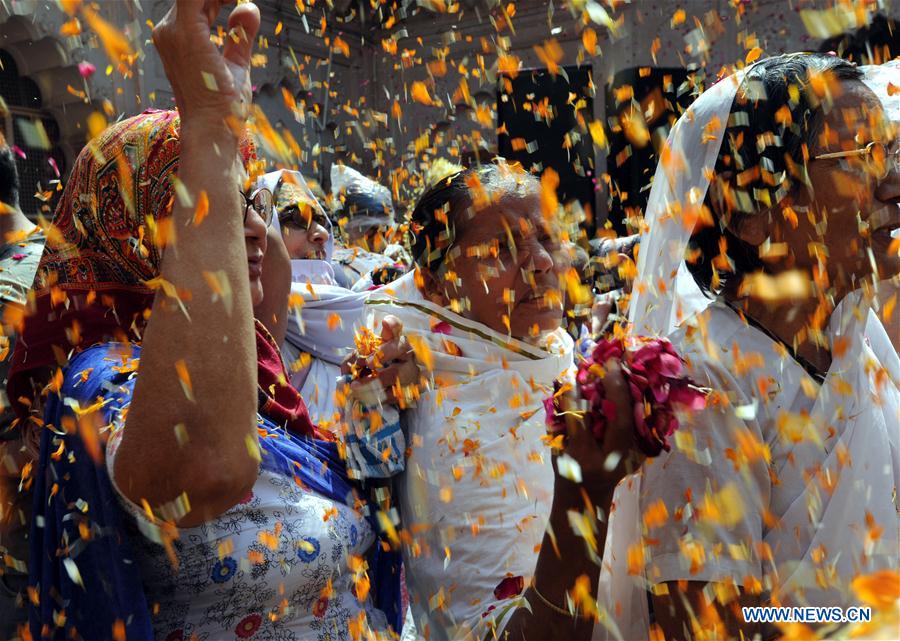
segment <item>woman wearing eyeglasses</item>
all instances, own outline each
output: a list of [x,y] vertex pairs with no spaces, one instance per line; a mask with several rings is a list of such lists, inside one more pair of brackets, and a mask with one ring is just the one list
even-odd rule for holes
[[397,448],[392,439],[398,428],[386,420],[374,420],[380,404],[364,401],[366,384],[390,356],[385,351],[346,362],[344,371],[355,376],[351,391],[360,390],[358,410],[345,416],[351,435],[361,434],[362,454],[351,461],[361,478],[384,479],[406,466],[395,487],[407,580],[417,630],[434,640],[531,639],[590,639],[594,622],[586,607],[596,590],[606,520],[615,483],[640,463],[634,448],[631,413],[625,410],[627,389],[619,373],[609,370],[605,381],[611,400],[619,408],[601,444],[579,424],[555,444],[565,447],[564,465],[556,466],[546,436],[544,400],[554,393],[554,382],[573,366],[573,341],[561,326],[570,254],[553,223],[542,214],[540,182],[517,166],[503,162],[457,171],[436,182],[419,198],[409,223],[415,230],[415,269],[368,298],[366,305],[371,327],[390,316],[398,318],[431,386],[396,386],[407,447]]
[[652,595],[652,613],[666,639],[770,637],[781,633],[743,620],[740,605],[860,606],[855,578],[896,567],[900,528],[895,493],[900,481],[900,362],[881,321],[887,313],[872,306],[882,280],[896,276],[900,262],[893,235],[900,226],[900,169],[897,162],[897,129],[860,68],[830,54],[793,54],[766,59],[720,81],[701,95],[672,131],[649,198],[630,313],[636,333],[667,335],[689,360],[692,379],[717,391],[714,402],[688,419],[673,451],[645,466],[639,493],[618,493],[609,538],[647,561],[641,573],[613,561],[605,598],[624,638],[647,638],[647,591]]
[[[272,220],[272,230],[282,239],[287,251],[287,269],[291,276],[264,274],[268,287],[274,291],[283,286],[278,280],[288,281],[289,288],[277,299],[263,305],[283,308],[273,310],[274,316],[284,320],[284,329],[277,337],[280,341],[291,384],[299,390],[307,405],[313,422],[325,430],[336,426],[340,411],[335,399],[341,363],[353,347],[355,334],[361,325],[367,292],[354,292],[336,283],[343,273],[332,266],[333,239],[330,222],[324,210],[301,174],[287,170],[268,173],[260,178],[261,188],[275,194],[275,215]],[[407,350],[397,349],[404,354],[401,379],[407,384],[418,375],[414,360]],[[285,312],[284,308],[288,295],[301,302]],[[395,339],[398,349],[401,338],[399,334]],[[273,314],[261,312],[267,319]]]
[[[14,356],[9,388],[21,411],[44,405],[31,427],[41,432],[41,454],[28,481],[35,486],[35,518],[30,537],[30,638],[148,641],[239,638],[318,639],[381,638],[399,627],[399,567],[376,538],[377,529],[346,473],[336,445],[311,422],[302,398],[290,385],[274,339],[252,313],[268,294],[261,278],[273,208],[270,190],[249,190],[255,161],[252,144],[238,139],[250,94],[250,56],[261,17],[253,4],[243,3],[231,12],[222,53],[208,38],[221,3],[180,0],[152,32],[180,111],[153,111],[117,123],[90,142],[76,161],[53,220],[54,238],[42,257],[34,287],[35,301]],[[197,68],[214,77],[218,91],[210,90]]]

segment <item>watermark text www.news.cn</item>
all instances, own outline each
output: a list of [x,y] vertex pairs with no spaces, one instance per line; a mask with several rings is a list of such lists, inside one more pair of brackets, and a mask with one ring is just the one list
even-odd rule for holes
[[743,607],[742,611],[745,622],[752,623],[848,623],[867,622],[871,621],[871,607],[850,607],[845,609],[840,607]]

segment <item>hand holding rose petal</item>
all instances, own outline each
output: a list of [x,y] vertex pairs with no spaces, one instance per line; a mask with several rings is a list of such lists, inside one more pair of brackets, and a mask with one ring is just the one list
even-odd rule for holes
[[[602,441],[610,421],[615,419],[616,405],[608,399],[603,382],[606,372],[603,364],[612,359],[619,362],[630,392],[637,445],[646,456],[654,457],[671,448],[668,439],[680,427],[675,411],[679,409],[696,411],[705,408],[707,392],[695,385],[685,374],[685,363],[668,340],[631,337],[627,346],[621,339],[601,340],[586,359],[579,364],[576,376],[576,389],[587,405],[587,417],[595,438]],[[545,401],[548,425],[552,433],[565,433],[566,426],[558,400],[559,394]]]

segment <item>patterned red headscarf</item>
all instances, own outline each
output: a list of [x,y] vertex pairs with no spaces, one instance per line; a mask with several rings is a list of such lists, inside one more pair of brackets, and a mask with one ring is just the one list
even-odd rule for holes
[[[39,369],[66,365],[70,354],[107,340],[140,342],[153,302],[154,292],[146,283],[159,275],[162,253],[170,228],[180,150],[178,113],[173,111],[149,110],[138,116],[113,124],[85,147],[79,155],[56,210],[33,286],[33,292],[13,355],[8,384],[8,396],[22,417],[35,397],[31,375]],[[288,383],[278,349],[268,332],[257,322],[256,330],[260,410],[274,422],[302,435],[313,435],[315,431],[300,395]],[[256,163],[256,150],[249,138],[241,142],[241,152],[246,166]]]

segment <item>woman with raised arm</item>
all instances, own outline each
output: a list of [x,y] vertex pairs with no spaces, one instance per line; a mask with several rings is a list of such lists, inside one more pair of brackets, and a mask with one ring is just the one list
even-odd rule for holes
[[250,101],[250,55],[260,19],[254,4],[240,4],[228,17],[229,34],[221,52],[209,41],[210,29],[223,1],[179,0],[152,32],[181,113],[157,111],[119,122],[92,141],[78,157],[56,212],[52,233],[35,281],[35,300],[16,351],[9,387],[21,410],[42,403],[40,460],[33,475],[36,509],[31,541],[31,636],[35,639],[167,639],[210,638],[347,639],[368,629],[376,638],[399,626],[397,602],[399,571],[376,540],[376,530],[346,474],[335,444],[319,434],[298,394],[290,385],[274,339],[252,314],[264,299],[260,270],[267,248],[267,226],[273,214],[271,192],[249,188],[254,161],[253,146],[240,138]]

